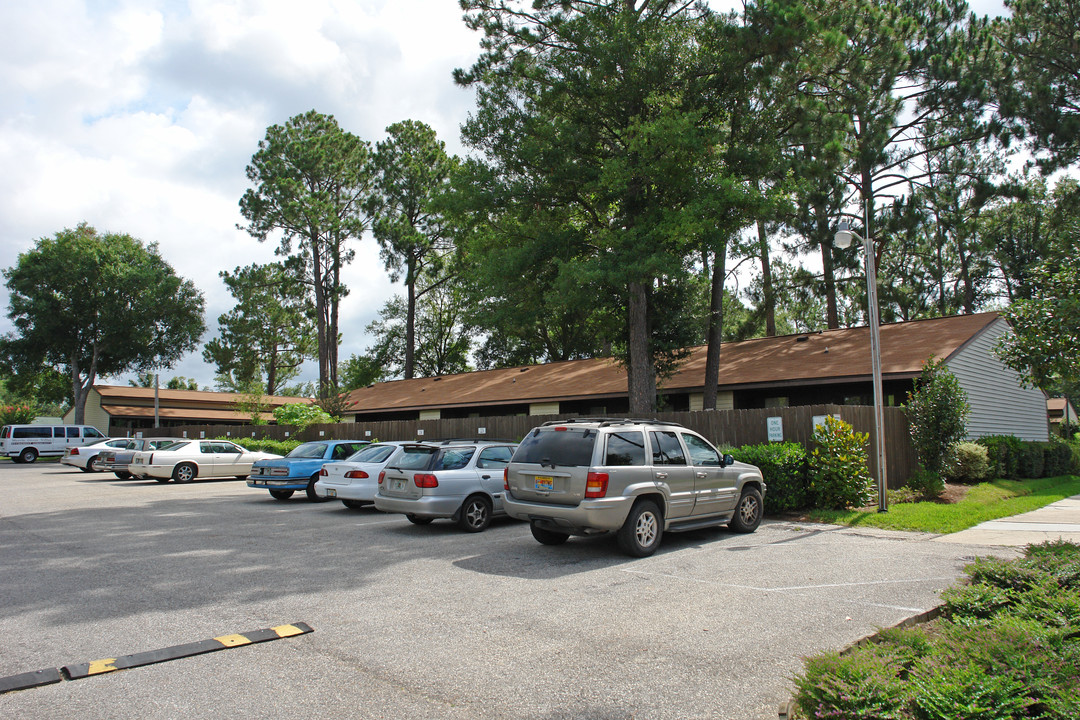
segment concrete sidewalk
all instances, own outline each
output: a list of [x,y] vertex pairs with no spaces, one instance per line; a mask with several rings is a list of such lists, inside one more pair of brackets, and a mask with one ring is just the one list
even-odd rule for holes
[[1050,504],[1042,508],[1023,514],[985,522],[963,531],[938,537],[934,541],[964,544],[1003,546],[1022,546],[1057,540],[1064,540],[1080,544],[1080,494]]

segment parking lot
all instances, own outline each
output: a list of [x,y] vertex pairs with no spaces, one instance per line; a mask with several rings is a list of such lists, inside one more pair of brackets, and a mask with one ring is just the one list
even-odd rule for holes
[[805,655],[836,648],[938,604],[938,595],[976,554],[1012,555],[1013,550],[930,542],[929,536],[767,521],[751,536],[716,529],[668,535],[656,556],[634,560],[620,554],[611,538],[576,539],[556,548],[539,545],[523,523],[499,519],[483,534],[465,534],[446,521],[418,527],[397,516],[295,498],[282,503],[235,480],[177,484],[118,480],[110,474],[86,474],[52,463],[27,466],[0,463],[0,677],[151,650],[295,622],[311,625],[309,634],[0,695],[0,717],[153,718],[239,716],[255,718],[733,718],[774,718]]

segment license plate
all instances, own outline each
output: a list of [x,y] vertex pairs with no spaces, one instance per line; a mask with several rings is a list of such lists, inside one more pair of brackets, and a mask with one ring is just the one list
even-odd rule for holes
[[535,476],[535,490],[540,491],[553,491],[554,488],[553,483],[553,477],[543,476]]
[[397,479],[393,481],[392,488],[394,492],[400,492],[404,491],[406,482],[400,479]]
[[336,497],[336,489],[330,488],[329,487],[326,491],[326,495],[329,497]]

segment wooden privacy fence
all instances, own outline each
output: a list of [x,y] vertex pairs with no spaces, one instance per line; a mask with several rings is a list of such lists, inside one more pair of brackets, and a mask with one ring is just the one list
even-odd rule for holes
[[[325,439],[432,440],[479,437],[519,441],[533,428],[545,422],[577,417],[572,415],[547,416],[499,416],[457,419],[359,422],[315,425],[298,434],[291,426],[271,425],[192,425],[163,428],[153,431],[167,436],[206,437],[249,437],[282,440],[289,438],[305,440]],[[649,417],[676,422],[701,434],[719,446],[733,447],[770,442],[770,423],[775,437],[809,446],[816,416],[835,415],[854,426],[854,430],[870,434],[867,451],[871,473],[875,472],[873,425],[874,409],[868,406],[814,405],[778,408],[657,413]],[[888,487],[902,487],[916,467],[906,413],[900,408],[888,407],[884,409]]]

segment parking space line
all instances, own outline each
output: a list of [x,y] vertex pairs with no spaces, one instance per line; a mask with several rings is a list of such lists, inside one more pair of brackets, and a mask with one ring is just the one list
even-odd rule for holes
[[292,637],[313,632],[313,628],[302,622],[289,624],[237,634],[229,634],[206,640],[113,658],[107,658],[79,664],[67,665],[59,669],[52,668],[0,678],[0,694],[59,682],[63,680],[74,680],[157,663],[253,644]]
[[683,581],[763,592],[779,592],[818,589],[852,587],[894,584],[910,584],[915,582],[940,581],[953,582],[956,578],[946,577],[933,577],[892,580],[864,581],[841,583],[828,583],[809,585],[770,587],[764,587],[720,582],[666,573],[653,572],[623,568],[622,572],[646,576],[664,577]]

